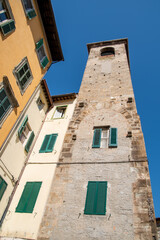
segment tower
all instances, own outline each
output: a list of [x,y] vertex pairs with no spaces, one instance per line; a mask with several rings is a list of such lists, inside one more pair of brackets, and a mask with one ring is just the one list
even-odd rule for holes
[[130,240],[144,240],[157,239],[156,227],[149,172],[144,140],[139,117],[137,113],[136,104],[131,81],[128,46],[128,39],[121,39],[103,42],[87,44],[89,55],[78,97],[74,113],[65,136],[61,154],[59,159],[43,219],[40,229],[38,239],[61,239],[65,240],[74,239],[96,239],[119,240],[117,239]]

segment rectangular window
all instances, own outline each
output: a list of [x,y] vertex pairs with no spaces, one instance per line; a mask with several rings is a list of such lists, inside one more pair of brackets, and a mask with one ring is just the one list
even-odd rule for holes
[[67,106],[59,106],[57,107],[56,108],[56,109],[54,113],[53,118],[55,119],[59,118],[57,119],[61,118],[64,118],[65,113],[67,108]]
[[4,193],[7,187],[7,184],[4,179],[0,176],[0,200],[1,200]]
[[43,153],[52,152],[57,138],[58,134],[49,134],[51,135],[46,135],[44,138],[42,145],[39,151],[41,153]]
[[15,212],[24,213],[32,213],[38,196],[42,183],[43,182],[27,182],[25,186],[22,194],[18,204]]
[[42,39],[36,43],[36,49],[39,60],[41,65],[43,69],[45,68],[49,61],[47,57],[43,41],[43,39]]
[[22,0],[22,4],[23,4],[26,15],[28,18],[29,19],[31,19],[35,17],[36,15],[35,9],[33,4],[32,0]]
[[85,205],[84,214],[93,215],[105,215],[106,211],[106,204],[107,186],[107,182],[105,181],[89,181],[88,183],[87,192],[86,201]]
[[93,139],[92,148],[102,148],[113,147],[117,147],[117,128],[114,128],[104,127],[102,128],[95,128],[94,130],[94,134]]
[[43,103],[40,97],[39,96],[36,102],[39,110],[42,110],[45,104]]
[[15,29],[15,24],[12,13],[8,0],[0,0],[0,27],[3,34],[5,35],[9,33]]
[[33,78],[30,67],[26,56],[16,68],[15,66],[14,73],[14,74],[16,78],[22,94],[23,94],[25,90]]
[[5,89],[3,88],[1,88],[0,91],[0,121],[2,120],[9,110],[11,108],[11,104],[6,93]]

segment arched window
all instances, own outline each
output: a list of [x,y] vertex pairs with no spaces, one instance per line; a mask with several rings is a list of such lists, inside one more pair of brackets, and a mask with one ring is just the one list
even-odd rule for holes
[[113,47],[109,47],[101,49],[101,56],[108,56],[111,55],[109,56],[113,55],[111,56],[115,55],[115,51]]

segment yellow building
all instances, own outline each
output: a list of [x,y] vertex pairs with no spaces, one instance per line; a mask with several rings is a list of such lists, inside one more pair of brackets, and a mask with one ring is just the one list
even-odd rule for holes
[[17,1],[13,0],[0,0],[0,51],[1,55],[0,64],[1,65],[0,72],[0,226],[3,220],[20,179],[30,155],[31,150],[33,147],[48,110],[53,104],[46,82],[43,78],[45,74],[53,62],[57,62],[63,60],[63,56],[51,3],[51,0],[21,0]]

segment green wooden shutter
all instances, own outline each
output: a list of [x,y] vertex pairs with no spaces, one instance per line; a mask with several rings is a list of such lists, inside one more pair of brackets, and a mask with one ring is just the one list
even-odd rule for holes
[[106,181],[100,182],[89,181],[88,184],[86,200],[84,212],[84,214],[93,215],[105,215],[106,211],[106,201],[107,187],[107,183]]
[[34,132],[32,130],[32,133],[31,133],[29,138],[25,146],[25,149],[27,153],[28,153],[32,143],[35,136]]
[[95,199],[96,193],[96,182],[90,181],[88,183],[87,192],[86,201],[85,205],[84,214],[94,214]]
[[109,147],[117,147],[117,128],[110,128],[110,132],[109,143]]
[[101,135],[102,129],[94,129],[94,134],[92,148],[100,148],[101,139]]
[[46,135],[44,138],[42,145],[39,151],[40,153],[44,153],[46,151],[47,145],[50,139],[50,135]]
[[39,40],[36,44],[36,49],[39,49],[43,44],[43,39]]
[[0,200],[1,200],[4,193],[7,187],[7,184],[4,179],[0,176]]
[[26,12],[27,16],[30,20],[36,16],[36,13],[34,9],[32,9]]
[[32,213],[35,205],[42,182],[27,182],[25,186],[22,194],[16,209],[16,212],[23,213]]
[[23,121],[18,131],[18,136],[21,137],[21,135],[28,121],[28,114]]
[[49,61],[46,55],[41,62],[42,67],[45,68]]
[[49,136],[51,137],[50,138],[47,146],[46,152],[52,152],[56,141],[56,139],[58,135],[59,134],[53,134]]
[[4,35],[8,34],[9,33],[15,29],[15,24],[14,20],[10,20],[6,22],[1,25],[0,26]]
[[106,202],[107,186],[107,182],[97,182],[97,186],[96,199],[96,203],[95,214],[100,215],[105,215],[106,211]]

